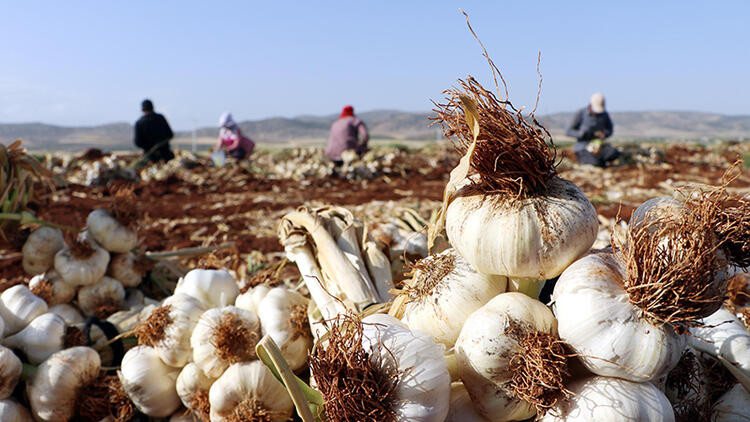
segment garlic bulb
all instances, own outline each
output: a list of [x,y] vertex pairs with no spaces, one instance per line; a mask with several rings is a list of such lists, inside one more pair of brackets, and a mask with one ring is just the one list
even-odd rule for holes
[[34,275],[43,273],[49,270],[53,266],[55,254],[64,247],[64,242],[62,232],[58,229],[42,226],[32,232],[27,239],[23,246],[22,251],[23,256],[22,263],[24,270],[29,274]]
[[79,389],[96,379],[101,369],[99,355],[94,349],[79,346],[59,351],[51,356],[39,366],[31,381],[27,385],[27,390],[32,412],[36,420],[48,422],[65,422],[71,419],[74,414]]
[[226,270],[209,270],[197,269],[189,272],[179,280],[173,294],[183,293],[198,299],[207,309],[227,306],[233,304],[239,293],[239,289],[233,277]]
[[106,210],[102,209],[91,211],[87,218],[87,226],[88,230],[96,241],[109,251],[123,253],[128,252],[136,246],[137,242],[137,233],[129,227],[122,224],[116,219]]
[[740,384],[736,384],[728,391],[720,397],[718,401],[714,404],[711,417],[711,422],[750,422],[750,412],[747,411],[750,409],[750,393]]
[[202,314],[190,337],[190,344],[193,350],[193,360],[196,364],[208,377],[217,378],[230,364],[255,359],[254,347],[260,338],[261,329],[259,320],[255,313],[231,306],[226,307],[210,309]]
[[50,306],[64,303],[68,303],[76,296],[76,287],[63,281],[59,276],[56,271],[53,270],[46,273],[34,276],[29,282],[29,289],[36,295],[43,299]]
[[636,383],[621,379],[596,376],[572,382],[569,388],[573,393],[568,401],[562,401],[539,420],[543,422],[559,422],[590,421],[605,422],[638,421],[661,422],[674,422],[675,418],[670,404],[664,394],[653,385],[649,383]]
[[54,268],[65,282],[75,286],[82,286],[94,284],[102,278],[106,271],[109,260],[109,253],[104,249],[91,240],[85,239],[80,239],[56,253],[54,261]]
[[78,292],[77,296],[78,306],[85,315],[90,316],[95,316],[99,318],[105,318],[123,308],[125,297],[125,291],[121,283],[114,279],[105,276],[98,282],[94,284],[82,287]]
[[623,285],[625,270],[621,263],[611,253],[599,253],[589,255],[575,262],[560,276],[552,296],[554,313],[557,318],[560,338],[570,345],[579,355],[586,368],[597,375],[618,377],[637,382],[650,381],[664,375],[677,364],[686,344],[684,336],[677,335],[671,324],[653,325],[643,318],[641,310],[631,304]]
[[0,399],[6,399],[12,394],[20,378],[23,369],[23,365],[19,358],[8,348],[0,346]]
[[3,344],[8,347],[22,350],[26,355],[30,363],[36,365],[46,360],[50,356],[64,347],[64,338],[66,330],[66,326],[64,320],[54,313],[44,313],[33,320],[23,329],[17,333],[4,339]]
[[85,319],[76,308],[69,304],[60,304],[49,307],[48,312],[53,313],[61,317],[67,325],[73,325],[85,322]]
[[258,306],[272,288],[266,284],[259,284],[238,295],[235,301],[234,305],[239,308],[254,312],[257,314],[258,310]]
[[175,389],[176,379],[179,373],[179,369],[170,367],[163,363],[155,349],[147,346],[138,346],[129,350],[124,357],[118,374],[124,391],[142,413],[155,418],[164,418],[172,414],[180,405],[180,400]]
[[205,309],[197,299],[183,294],[176,294],[165,299],[161,306],[155,308],[149,317],[139,329],[139,344],[151,345],[156,350],[163,362],[170,366],[177,367],[184,367],[193,355],[190,343],[190,338],[194,328]]
[[[445,348],[438,344],[428,335],[419,331],[411,331],[401,322],[392,316],[384,314],[376,314],[365,317],[361,322],[351,318],[342,322],[341,317],[332,327],[326,343],[315,348],[310,358],[311,373],[325,401],[324,412],[336,413],[336,420],[362,420],[366,415],[368,420],[418,421],[423,422],[443,422],[447,416],[450,398],[450,377],[443,354]],[[352,390],[340,395],[338,384],[343,377]]]
[[471,313],[478,309],[494,297],[506,290],[507,280],[504,276],[492,276],[479,273],[453,249],[448,249],[439,254],[427,257],[416,264],[416,269],[411,281],[407,282],[406,291],[407,297],[402,320],[409,328],[420,330],[429,334],[438,342],[450,347],[454,345],[464,323]]
[[144,263],[140,263],[139,258],[131,252],[125,252],[127,253],[116,254],[112,256],[107,272],[109,276],[121,282],[126,287],[135,287],[140,284],[147,271],[144,271]]
[[455,382],[451,384],[450,408],[445,422],[488,422],[488,420],[481,416],[475,409],[468,392],[462,382]]
[[719,356],[730,363],[750,380],[750,333],[734,314],[725,308],[721,308],[713,314],[703,319],[699,325],[690,329],[689,343],[696,349],[714,356]]
[[19,331],[23,328],[36,317],[47,312],[48,308],[47,304],[40,298],[35,295],[24,285],[16,285],[4,291],[0,296],[0,315],[4,323],[3,335],[13,334]]
[[[519,357],[532,351],[525,346],[527,339],[542,332],[554,341],[556,334],[556,321],[550,310],[544,304],[521,293],[511,292],[498,295],[468,317],[456,342],[456,352],[459,374],[479,414],[494,421],[507,421],[527,419],[536,413],[535,404],[545,404],[540,400],[533,404],[521,399],[520,394],[532,394],[513,384],[513,375],[530,376],[523,372],[525,366],[511,366]],[[545,385],[549,389],[560,390],[559,386]],[[546,372],[549,368],[535,368]],[[495,388],[487,388],[487,382]]]
[[306,364],[309,351],[313,344],[312,334],[309,327],[307,312],[308,299],[298,293],[284,287],[275,287],[270,289],[259,305],[257,313],[264,335],[268,334],[279,347],[283,356],[293,371],[303,368]]
[[[244,420],[251,420],[260,419],[271,422],[282,422],[287,420],[291,417],[293,410],[293,404],[283,385],[279,382],[262,362],[256,360],[252,362],[234,363],[211,386],[209,395],[210,407],[210,422],[218,422],[238,420],[237,416],[242,416]],[[261,418],[262,414],[266,418]]]
[[27,409],[14,400],[10,399],[0,400],[0,420],[4,422],[33,422],[33,420]]
[[457,191],[455,198],[446,209],[446,231],[451,244],[463,257],[481,273],[503,275],[513,278],[527,278],[544,280],[556,277],[571,263],[585,253],[595,241],[598,231],[597,211],[576,184],[555,176],[549,183],[545,194],[522,199],[510,198],[500,195],[468,194],[474,188],[468,183]]
[[180,372],[176,381],[176,390],[179,397],[184,406],[200,418],[205,419],[209,418],[210,403],[209,402],[209,391],[216,378],[209,378],[200,370],[196,364],[191,362],[186,365]]

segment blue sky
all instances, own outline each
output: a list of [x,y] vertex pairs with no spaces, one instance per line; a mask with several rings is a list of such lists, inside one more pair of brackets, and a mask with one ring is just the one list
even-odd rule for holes
[[384,108],[418,111],[430,109],[430,99],[439,99],[441,91],[469,72],[490,85],[489,71],[478,46],[466,28],[459,6],[469,13],[472,24],[508,82],[513,103],[533,106],[538,81],[535,70],[537,51],[542,51],[543,90],[538,114],[572,110],[584,105],[592,92],[604,91],[610,110],[691,110],[750,115],[750,33],[747,24],[750,13],[749,1],[630,1],[626,2],[502,1],[302,1],[298,2],[96,1],[10,1],[0,3],[0,98],[0,123],[37,121],[66,125],[88,125],[119,121],[133,121],[138,117],[140,100],[149,96],[177,129],[215,124],[222,111],[231,110],[239,120],[269,117],[336,113],[343,104],[352,103],[357,111]]

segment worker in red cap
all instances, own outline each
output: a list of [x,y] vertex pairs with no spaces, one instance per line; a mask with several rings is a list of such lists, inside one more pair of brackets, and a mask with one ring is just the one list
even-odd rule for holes
[[345,150],[353,150],[360,156],[368,150],[367,146],[369,138],[369,134],[365,125],[359,118],[355,116],[353,107],[348,105],[343,108],[339,117],[331,126],[330,135],[325,154],[330,159],[338,166],[343,163],[341,155]]

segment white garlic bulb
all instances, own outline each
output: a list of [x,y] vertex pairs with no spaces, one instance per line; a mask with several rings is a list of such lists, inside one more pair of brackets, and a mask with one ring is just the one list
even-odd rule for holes
[[76,308],[69,304],[60,304],[49,307],[48,312],[53,313],[61,317],[67,325],[72,325],[84,323],[85,319]]
[[402,319],[411,329],[417,329],[428,333],[438,342],[450,347],[454,345],[461,329],[469,315],[481,307],[498,294],[505,292],[507,284],[507,278],[503,276],[491,276],[478,273],[471,265],[451,248],[418,262],[413,278],[407,283],[406,292],[408,296]]
[[64,242],[62,232],[58,229],[42,226],[32,232],[27,239],[23,246],[22,251],[23,256],[22,263],[24,270],[29,274],[34,275],[43,273],[49,270],[53,266],[55,254],[64,247]]
[[78,240],[75,244],[66,246],[55,255],[54,263],[54,267],[57,272],[65,282],[75,286],[82,286],[94,284],[102,278],[106,271],[109,260],[109,253],[104,249],[91,240],[85,239]]
[[34,422],[28,410],[13,399],[4,399],[0,401],[0,420],[4,422]]
[[77,300],[79,309],[87,316],[96,316],[100,318],[104,318],[123,308],[125,297],[125,292],[124,288],[120,282],[114,279],[105,276],[98,282],[94,284],[85,286],[78,291]]
[[235,301],[234,305],[239,308],[254,312],[257,314],[258,310],[258,306],[272,288],[266,284],[259,284],[238,295]]
[[29,289],[36,295],[45,300],[49,306],[65,303],[69,303],[76,295],[76,287],[63,281],[57,272],[53,270],[43,274],[39,274],[33,277],[29,282]]
[[22,350],[26,355],[30,363],[36,365],[44,361],[54,353],[60,350],[64,347],[64,338],[66,330],[66,326],[64,320],[54,313],[45,313],[32,320],[28,325],[19,332],[4,339],[3,344],[8,347]]
[[47,422],[65,422],[70,420],[74,415],[77,396],[80,388],[93,381],[99,374],[101,367],[99,355],[94,349],[79,346],[59,351],[51,356],[39,366],[31,381],[26,385],[32,413],[36,420]]
[[40,298],[35,295],[24,285],[16,285],[4,291],[0,296],[0,316],[5,324],[4,327],[3,335],[13,334],[21,330],[36,317],[47,312],[48,308],[47,304]]
[[207,309],[227,306],[234,303],[239,293],[239,289],[236,282],[232,276],[225,270],[209,270],[197,269],[189,272],[179,280],[174,292],[174,294],[183,293],[198,299]]
[[137,243],[137,235],[135,231],[116,220],[107,210],[102,209],[98,209],[91,212],[87,218],[87,224],[88,230],[96,241],[109,251],[114,252],[124,253],[129,251],[135,247]]
[[539,421],[544,422],[586,422],[590,421],[605,422],[638,421],[661,422],[674,422],[675,418],[670,403],[661,391],[650,383],[637,383],[621,379],[595,376],[573,382],[569,387],[573,394],[568,401],[561,400],[556,408],[551,409]]
[[124,391],[133,402],[140,412],[152,417],[160,418],[169,417],[180,405],[180,400],[177,394],[175,387],[179,369],[171,367],[163,363],[154,348],[146,346],[138,346],[129,350],[124,357],[118,374]]
[[116,254],[112,256],[107,272],[109,276],[121,282],[126,287],[135,287],[139,285],[146,273],[142,269],[137,266],[138,258],[131,252],[125,252],[127,253]]
[[0,399],[6,399],[11,395],[19,380],[23,369],[23,365],[19,358],[8,348],[0,346]]
[[270,422],[282,422],[287,420],[292,416],[293,404],[283,385],[278,381],[264,364],[257,360],[252,362],[234,363],[211,386],[209,395],[210,407],[210,422],[222,422],[230,419],[231,415],[236,412],[248,419],[252,420],[254,410],[260,410],[271,413]]
[[157,327],[156,331],[150,333],[147,344],[153,346],[165,364],[175,367],[184,367],[192,357],[192,349],[190,343],[190,338],[194,328],[205,309],[197,299],[183,294],[176,294],[165,299],[161,306],[156,308],[145,322],[146,328]]
[[257,314],[264,334],[268,334],[279,347],[283,356],[293,371],[303,368],[306,364],[309,351],[314,343],[309,326],[307,313],[308,299],[298,293],[284,287],[275,287],[270,289],[258,306]]
[[226,307],[210,309],[202,314],[191,336],[190,343],[193,350],[193,360],[196,364],[208,377],[217,378],[230,364],[255,359],[255,345],[260,338],[261,328],[257,315],[253,312],[231,306]]
[[176,390],[179,397],[185,407],[200,417],[209,418],[209,391],[216,378],[208,378],[192,361],[183,368],[178,376],[176,383]]
[[713,406],[711,418],[711,422],[750,422],[750,412],[747,411],[750,409],[750,393],[740,384],[736,384],[730,390],[723,394]]

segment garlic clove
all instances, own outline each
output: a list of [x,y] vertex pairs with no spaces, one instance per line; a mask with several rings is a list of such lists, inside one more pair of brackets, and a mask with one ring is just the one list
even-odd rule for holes
[[24,285],[16,285],[4,291],[0,296],[0,315],[5,324],[3,335],[13,334],[21,330],[36,317],[47,312],[48,308],[47,304],[40,298],[35,295]]
[[234,305],[239,308],[254,312],[257,314],[258,310],[258,306],[272,288],[266,284],[260,284],[238,295],[235,301]]
[[222,270],[209,270],[197,269],[189,272],[179,280],[173,294],[183,293],[198,299],[207,309],[227,306],[235,303],[236,298],[240,292],[236,282],[229,272]]
[[27,239],[23,246],[22,251],[23,256],[22,263],[24,270],[29,274],[34,275],[43,273],[49,270],[53,266],[55,254],[65,246],[62,233],[59,229],[42,226],[32,232]]
[[135,287],[139,285],[147,271],[145,271],[144,263],[140,262],[136,255],[131,252],[125,252],[127,253],[115,254],[113,255],[108,267],[107,274],[121,282],[126,287]]
[[64,320],[54,313],[45,313],[32,320],[26,327],[19,332],[4,339],[3,344],[8,347],[22,350],[26,355],[30,363],[36,365],[44,361],[50,356],[64,347],[64,338],[66,330],[66,326]]
[[0,399],[7,399],[13,392],[20,378],[23,369],[23,365],[19,358],[8,348],[0,346]]
[[65,282],[75,286],[82,286],[94,284],[102,278],[106,271],[109,260],[109,253],[99,245],[82,235],[80,239],[76,240],[71,244],[62,249],[55,255],[54,264],[54,268]]
[[309,325],[307,312],[308,300],[298,293],[284,287],[275,287],[269,290],[258,306],[257,314],[264,334],[268,334],[279,347],[283,356],[293,371],[299,370],[306,365],[308,354],[313,344],[313,340]]
[[196,364],[191,362],[186,365],[181,371],[176,382],[176,390],[183,405],[199,418],[208,419],[210,411],[209,392],[211,385],[215,382],[216,378],[210,378],[201,371]]
[[155,349],[147,346],[138,346],[125,353],[118,375],[122,384],[122,388],[140,411],[149,416],[157,418],[164,418],[170,416],[180,405],[180,399],[176,391],[175,387],[179,369],[170,367],[163,363]]

